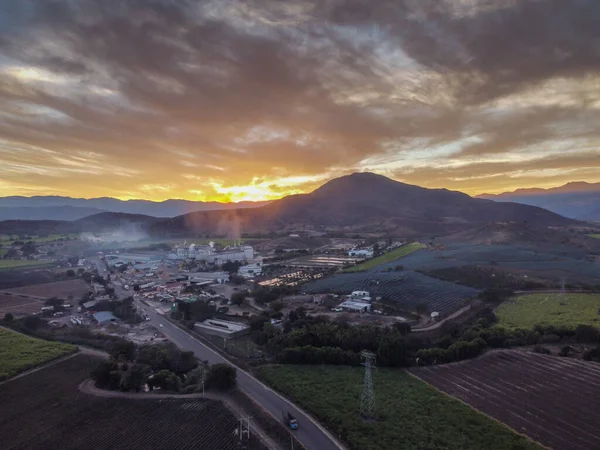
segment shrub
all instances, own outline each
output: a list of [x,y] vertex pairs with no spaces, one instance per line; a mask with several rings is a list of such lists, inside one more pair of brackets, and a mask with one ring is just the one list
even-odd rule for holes
[[221,391],[226,391],[234,388],[237,383],[237,373],[235,368],[227,364],[220,364],[216,364],[211,366],[207,373],[205,381],[205,389],[213,389]]
[[567,346],[562,347],[559,353],[557,354],[560,356],[565,357],[569,356],[571,350],[571,346],[567,345]]
[[13,314],[9,312],[4,315],[4,321],[8,323],[12,322],[14,319],[14,318]]
[[551,353],[551,351],[547,348],[539,345],[532,348],[533,352],[536,353],[550,355]]

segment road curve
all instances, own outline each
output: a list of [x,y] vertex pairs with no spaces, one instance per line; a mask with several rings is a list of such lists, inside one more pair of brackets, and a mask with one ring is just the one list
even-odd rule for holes
[[235,365],[218,353],[206,346],[191,335],[170,322],[159,314],[152,308],[142,304],[136,300],[136,306],[143,308],[154,325],[163,326],[160,330],[166,337],[181,349],[192,351],[200,360],[207,360],[210,364],[225,363],[235,366],[237,370],[237,380],[239,388],[252,398],[277,419],[281,418],[282,412],[289,412],[295,416],[299,423],[299,429],[293,433],[308,450],[338,450],[346,448],[320,425],[302,410]]

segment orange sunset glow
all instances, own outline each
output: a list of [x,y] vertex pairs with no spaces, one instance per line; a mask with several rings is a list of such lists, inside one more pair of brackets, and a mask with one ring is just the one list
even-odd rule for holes
[[182,199],[229,202],[269,200],[313,190],[333,178],[358,171],[372,171],[409,184],[462,191],[469,194],[497,193],[523,187],[554,187],[573,181],[600,182],[600,85],[596,26],[577,21],[586,11],[555,1],[486,1],[392,2],[249,1],[167,2],[161,1],[85,2],[11,2],[0,21],[0,196],[61,195],[86,198],[107,196],[123,199]]

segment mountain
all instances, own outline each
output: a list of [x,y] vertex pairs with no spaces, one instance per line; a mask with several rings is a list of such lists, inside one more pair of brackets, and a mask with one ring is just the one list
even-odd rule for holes
[[476,197],[502,202],[516,202],[528,205],[540,207],[574,219],[592,221],[600,221],[600,183],[572,182],[563,186],[547,189],[536,188],[528,189],[518,189],[513,192],[507,192],[500,194],[483,194]]
[[[440,189],[428,189],[395,181],[373,173],[357,173],[332,180],[311,193],[289,196],[260,207],[229,210],[198,211],[171,218],[157,218],[148,216],[117,213],[101,213],[72,222],[61,222],[66,229],[92,232],[114,230],[140,231],[156,237],[202,235],[238,237],[243,233],[268,233],[272,231],[295,231],[308,230],[358,232],[386,232],[401,236],[438,235],[459,232],[468,228],[492,222],[516,222],[542,227],[571,225],[579,223],[541,208],[515,203],[507,203],[473,198],[463,193]],[[7,227],[17,226],[31,228],[35,222],[20,221],[0,222],[0,233],[8,233]],[[60,228],[60,223],[39,222],[46,227]]]
[[383,176],[370,173],[356,173],[351,175],[332,180],[310,194],[294,195],[277,200],[259,208],[223,211],[196,212],[153,223],[150,231],[160,235],[198,233],[238,236],[242,232],[267,232],[275,230],[307,230],[380,231],[392,232],[398,235],[438,234],[458,231],[472,225],[493,222],[518,221],[544,226],[563,226],[576,222],[540,208],[514,203],[501,203],[483,199],[475,199],[463,193],[439,189],[429,189],[397,182]]
[[28,219],[33,220],[74,220],[104,211],[109,212],[147,215],[157,217],[174,217],[196,211],[234,209],[248,208],[262,206],[268,202],[243,202],[237,203],[199,202],[184,200],[168,200],[161,202],[156,202],[145,200],[129,200],[125,201],[107,197],[89,199],[54,196],[40,196],[28,197],[15,196],[0,198],[0,220]]
[[59,220],[72,221],[103,212],[103,210],[90,207],[79,207],[67,205],[61,206],[43,206],[33,207],[29,206],[23,207],[0,207],[0,220]]

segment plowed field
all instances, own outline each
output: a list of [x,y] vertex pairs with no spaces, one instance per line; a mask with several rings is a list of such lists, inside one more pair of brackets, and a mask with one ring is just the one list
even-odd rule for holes
[[600,399],[600,364],[525,352],[504,350],[492,352],[474,360],[452,364],[411,369],[413,374],[442,391],[464,401],[479,410],[505,423],[514,429],[555,450],[579,450],[600,449],[600,415],[596,413]]
[[[239,438],[235,433],[238,423],[237,418],[218,402],[199,399],[169,399],[161,400],[145,399],[101,398],[80,392],[76,387],[89,376],[90,369],[97,362],[91,357],[80,355],[63,362],[0,385],[0,433],[2,450],[91,449],[131,450],[136,449],[186,449],[227,450],[239,449]],[[247,446],[247,450],[264,448],[254,439]]]

